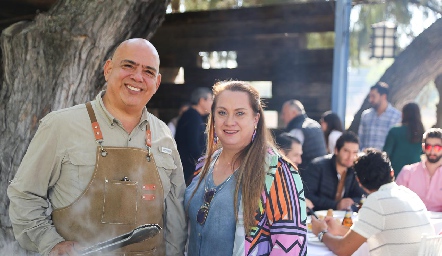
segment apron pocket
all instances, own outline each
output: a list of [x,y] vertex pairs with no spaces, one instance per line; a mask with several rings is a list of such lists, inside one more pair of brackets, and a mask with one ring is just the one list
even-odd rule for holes
[[138,182],[128,181],[122,181],[113,180],[109,181],[105,181],[105,187],[103,207],[102,218],[101,222],[108,224],[136,224],[137,208],[137,201],[139,197]]

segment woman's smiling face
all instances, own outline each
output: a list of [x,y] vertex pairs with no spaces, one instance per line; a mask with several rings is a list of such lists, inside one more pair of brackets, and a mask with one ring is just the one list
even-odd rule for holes
[[225,90],[219,94],[214,111],[214,121],[215,131],[224,149],[231,149],[237,151],[241,150],[251,142],[252,136],[259,119],[259,114],[254,112],[250,104],[250,100],[248,95],[246,92]]

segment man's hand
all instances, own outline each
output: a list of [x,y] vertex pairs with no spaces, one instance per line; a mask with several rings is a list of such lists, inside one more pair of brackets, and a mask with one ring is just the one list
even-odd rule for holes
[[306,206],[310,208],[311,209],[313,209],[314,208],[314,204],[311,202],[312,201],[306,198],[305,200],[306,202]]
[[81,255],[77,253],[80,253],[74,248],[80,249],[80,247],[78,243],[73,241],[64,241],[59,243],[54,246],[49,254],[49,256],[77,256]]
[[312,216],[311,217],[312,229],[312,233],[313,233],[317,236],[319,232],[324,231],[322,230],[327,230],[327,225],[325,221],[323,220],[316,219],[316,217]]
[[349,198],[343,198],[338,202],[337,209],[338,210],[345,210],[350,208],[354,203],[353,199]]
[[328,227],[328,231],[332,234],[338,236],[343,236],[348,232],[349,228],[340,224],[335,218],[328,216],[326,216],[324,220],[326,223]]

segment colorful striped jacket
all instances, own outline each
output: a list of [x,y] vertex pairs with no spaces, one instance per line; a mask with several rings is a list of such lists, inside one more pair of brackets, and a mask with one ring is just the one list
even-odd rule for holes
[[[307,216],[303,185],[299,172],[294,168],[292,164],[278,153],[276,149],[268,149],[267,162],[269,166],[265,180],[265,188],[261,196],[260,204],[255,217],[256,221],[256,225],[246,237],[244,231],[242,211],[242,206],[238,213],[238,221],[236,225],[235,241],[234,250],[232,255],[237,256],[243,255],[252,256],[257,256],[268,255],[272,256],[289,255],[301,255],[303,256],[307,254],[307,237],[306,220]],[[202,167],[201,162],[197,167]]]

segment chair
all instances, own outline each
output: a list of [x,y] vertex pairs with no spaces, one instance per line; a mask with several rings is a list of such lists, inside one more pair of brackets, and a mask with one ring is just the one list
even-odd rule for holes
[[428,235],[424,234],[421,240],[419,249],[418,256],[442,256],[442,235]]

